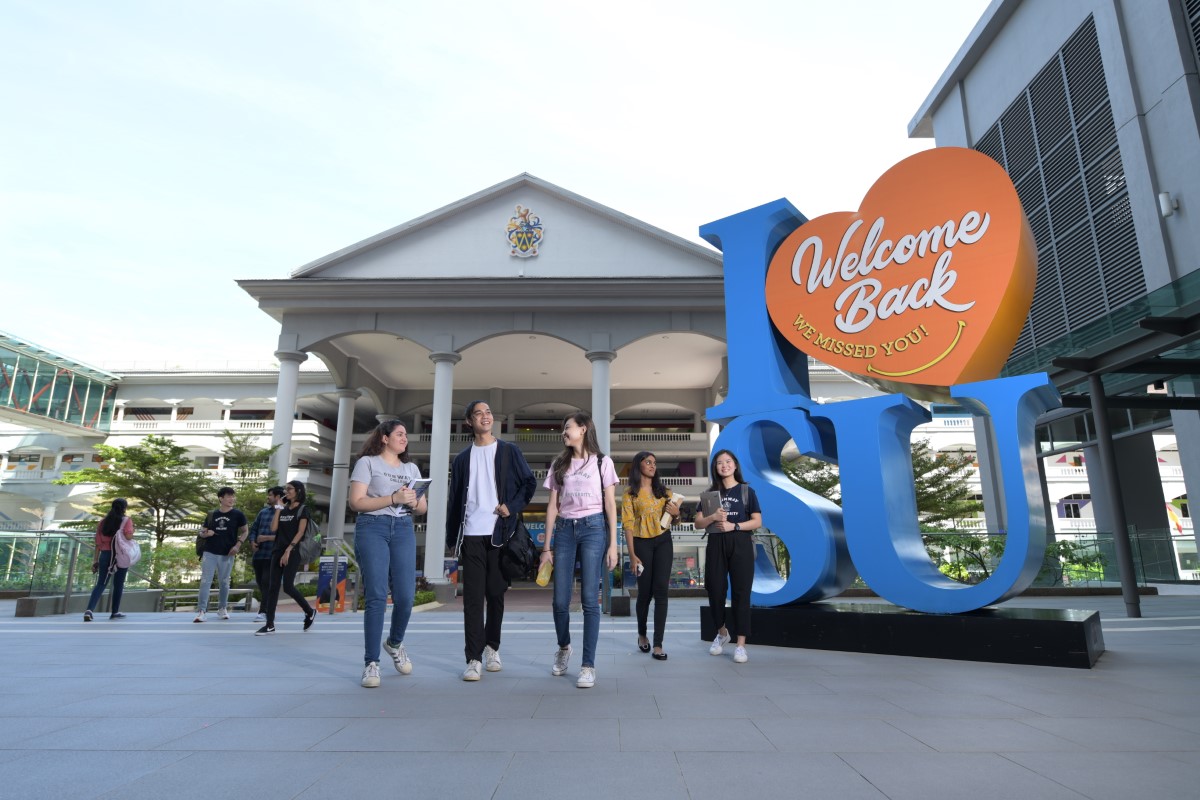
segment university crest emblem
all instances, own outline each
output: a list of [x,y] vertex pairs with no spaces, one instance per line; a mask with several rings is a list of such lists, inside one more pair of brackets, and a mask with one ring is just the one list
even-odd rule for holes
[[510,248],[510,255],[514,257],[526,258],[538,255],[538,248],[544,236],[544,228],[539,217],[532,213],[531,209],[525,208],[518,204],[515,208],[516,213],[509,221],[506,228],[506,233]]

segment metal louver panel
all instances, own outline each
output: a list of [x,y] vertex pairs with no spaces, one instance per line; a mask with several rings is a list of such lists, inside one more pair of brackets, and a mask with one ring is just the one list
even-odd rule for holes
[[1200,0],[1183,0],[1183,10],[1188,22],[1189,27],[1191,34],[1191,38],[1198,65],[1200,65]]
[[[975,148],[1001,163],[1015,184],[1038,245],[1039,276],[1029,317],[1011,355],[1021,356],[1105,315],[1145,293],[1145,283],[1130,209],[1126,180],[1115,131],[1094,19],[1089,16],[977,143]],[[1200,32],[1200,0],[1185,0],[1195,33]]]

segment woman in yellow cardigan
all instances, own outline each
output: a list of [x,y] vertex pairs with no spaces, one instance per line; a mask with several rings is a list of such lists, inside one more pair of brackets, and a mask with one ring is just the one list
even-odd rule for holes
[[655,604],[653,649],[652,658],[666,661],[667,655],[663,650],[663,638],[667,613],[668,587],[673,561],[673,550],[670,526],[661,524],[665,515],[669,515],[672,523],[681,510],[657,474],[656,456],[644,450],[635,456],[630,469],[629,486],[623,498],[622,518],[625,535],[629,547],[630,567],[637,580],[638,593],[636,607],[638,626],[638,647],[641,652],[650,652],[651,645],[647,637],[647,621],[651,598]]

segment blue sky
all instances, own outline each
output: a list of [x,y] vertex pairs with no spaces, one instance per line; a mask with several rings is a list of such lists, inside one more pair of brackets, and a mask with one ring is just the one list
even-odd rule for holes
[[693,241],[701,224],[783,196],[809,216],[855,207],[873,180],[891,164],[933,142],[907,139],[907,124],[986,7],[985,0],[785,0],[757,2],[460,3],[255,1],[104,2],[0,0],[0,100],[6,110],[0,128],[0,264],[5,300],[0,329],[87,362],[115,367],[268,362],[279,330],[233,282],[240,278],[282,278],[305,263],[525,171]]

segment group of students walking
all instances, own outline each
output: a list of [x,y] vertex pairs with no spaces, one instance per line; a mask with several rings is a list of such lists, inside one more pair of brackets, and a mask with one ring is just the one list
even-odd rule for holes
[[[464,416],[474,440],[452,462],[447,505],[446,546],[459,557],[464,619],[464,681],[479,681],[483,673],[503,670],[500,653],[505,594],[510,582],[501,569],[500,554],[536,490],[536,480],[519,447],[495,438],[493,412],[484,400],[469,403]],[[357,514],[354,545],[364,600],[363,687],[379,687],[381,648],[403,676],[414,669],[404,644],[415,592],[416,544],[413,517],[428,511],[420,473],[409,457],[407,429],[396,419],[380,423],[367,438],[350,476],[348,505]],[[579,411],[565,418],[561,433],[564,449],[553,461],[542,487],[550,491],[539,567],[554,566],[552,607],[557,645],[550,670],[554,677],[567,674],[573,652],[569,612],[577,562],[580,567],[583,640],[576,686],[593,687],[600,620],[598,589],[603,574],[619,564],[615,488],[619,481],[613,460],[601,451],[591,416]],[[303,631],[311,627],[317,614],[294,584],[301,560],[296,552],[311,524],[304,483],[292,481],[269,490],[267,504],[249,527],[229,486],[218,491],[220,507],[207,515],[200,535],[202,570],[196,623],[204,623],[214,572],[219,584],[218,615],[228,620],[229,577],[235,555],[246,540],[252,540],[254,573],[262,596],[256,636],[273,634],[280,590],[291,596],[304,614]],[[713,454],[711,491],[720,497],[716,509],[695,518],[695,526],[707,530],[705,581],[716,634],[708,652],[720,656],[731,639],[726,623],[726,593],[731,597],[737,639],[733,661],[746,663],[755,554],[752,532],[763,522],[757,496],[743,479],[735,455],[724,449]],[[638,649],[660,661],[668,658],[663,646],[673,552],[670,527],[680,512],[678,498],[663,486],[653,452],[639,452],[633,459],[622,509],[630,567],[637,580]],[[84,619],[89,622],[110,575],[114,578],[112,616],[117,619],[126,569],[109,569],[114,535],[134,536],[123,499],[97,527],[95,569],[99,576]],[[393,602],[386,638],[383,633],[389,593]],[[654,603],[653,640],[648,635],[649,608]]]
[[[447,503],[446,546],[458,555],[463,597],[465,681],[479,681],[484,673],[503,670],[500,654],[505,594],[510,583],[501,570],[501,552],[536,489],[536,479],[518,447],[495,438],[493,412],[484,400],[468,404],[464,418],[474,441],[453,459]],[[603,572],[618,566],[615,487],[619,482],[614,463],[600,448],[590,414],[580,412],[567,416],[561,429],[564,449],[554,460],[542,486],[549,491],[540,567],[554,564],[552,609],[557,643],[551,667],[552,676],[565,675],[574,652],[569,625],[576,562],[580,568],[583,641],[576,686],[590,689],[596,682],[595,660],[600,624],[598,589]],[[420,476],[408,461],[406,429],[398,420],[383,422],[369,437],[351,477],[350,507],[359,513],[354,541],[365,595],[363,687],[380,686],[380,644],[389,582],[394,605],[390,627],[382,646],[400,674],[411,674],[412,663],[403,644],[415,586],[415,544],[411,516],[426,511],[426,499],[409,488]],[[725,623],[726,590],[731,587],[737,645],[733,660],[745,663],[754,557],[753,531],[762,524],[757,495],[743,480],[734,454],[721,450],[713,457],[711,490],[720,494],[720,506],[708,516],[698,516],[695,524],[708,530],[706,584],[717,634],[708,652],[719,656],[731,638]],[[657,458],[650,452],[635,455],[622,511],[632,569],[637,578],[638,649],[658,660],[668,659],[663,647],[669,581],[673,559],[670,524],[680,513],[679,505],[657,474]],[[655,605],[653,641],[647,636],[650,603]]]

